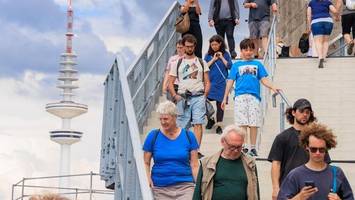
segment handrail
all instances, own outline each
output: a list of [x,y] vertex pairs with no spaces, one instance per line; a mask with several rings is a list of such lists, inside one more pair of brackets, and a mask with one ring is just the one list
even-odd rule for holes
[[143,153],[141,143],[141,137],[143,134],[143,127],[158,101],[161,93],[161,85],[167,61],[175,52],[176,41],[180,38],[180,34],[175,31],[174,23],[179,13],[179,4],[176,0],[170,8],[154,33],[132,65],[126,71],[121,56],[117,57],[105,81],[104,110],[101,151],[100,172],[107,188],[115,189],[115,200],[126,199],[148,200],[153,199],[152,193],[148,183],[148,178],[145,171],[145,165],[143,161]]
[[284,101],[288,107],[291,107],[291,104],[286,97],[286,96],[282,90],[277,91],[279,92],[273,94],[272,97],[272,101],[273,107],[276,107],[276,96],[279,95],[280,95],[280,96],[283,102]]
[[338,42],[339,42],[339,47],[331,52],[328,53],[326,57],[328,57],[332,56],[336,54],[340,51],[340,56],[345,56],[345,47],[346,47],[349,45],[344,42],[344,38],[341,32],[339,35],[335,37],[332,41],[329,42],[329,46],[330,46]]
[[282,90],[277,91],[279,92],[273,94],[272,97],[272,104],[275,109],[276,105],[276,96],[279,95],[280,95],[281,99],[280,106],[280,124],[280,131],[281,133],[284,129],[285,131],[285,103],[287,107],[291,107],[291,104],[286,97],[286,96]]

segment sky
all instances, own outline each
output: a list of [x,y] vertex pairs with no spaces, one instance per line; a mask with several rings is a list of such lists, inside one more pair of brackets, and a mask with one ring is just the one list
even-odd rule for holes
[[[59,145],[49,140],[49,131],[60,128],[62,120],[45,112],[45,104],[61,100],[60,90],[56,88],[60,56],[64,52],[65,46],[66,18],[66,0],[0,0],[0,31],[2,35],[0,39],[0,182],[0,199],[11,199],[11,185],[26,177],[49,176],[58,174],[59,168]],[[73,49],[78,56],[79,84],[80,88],[75,91],[76,95],[74,100],[79,103],[87,104],[90,109],[87,113],[72,120],[72,128],[84,133],[82,140],[71,147],[71,173],[99,172],[102,120],[104,81],[116,56],[120,53],[128,67],[139,53],[157,28],[158,24],[174,1],[170,0],[131,0],[127,1],[119,0],[73,0],[74,16],[74,28]],[[216,33],[214,29],[208,27],[207,20],[209,1],[205,0],[200,0],[202,8],[201,25],[204,38],[204,52],[207,51],[207,39]],[[239,41],[248,35],[247,25],[245,21],[247,17],[247,11],[241,7],[241,23],[235,31],[236,40]]]

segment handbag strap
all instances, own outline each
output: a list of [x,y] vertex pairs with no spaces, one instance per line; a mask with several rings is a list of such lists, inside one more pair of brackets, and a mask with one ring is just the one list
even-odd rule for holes
[[214,63],[217,67],[218,70],[222,76],[225,80],[227,79],[224,75],[220,68],[220,67],[217,62],[216,60]]
[[337,171],[337,167],[335,166],[331,166],[333,180],[332,183],[332,191],[333,193],[337,193],[337,181],[336,177]]

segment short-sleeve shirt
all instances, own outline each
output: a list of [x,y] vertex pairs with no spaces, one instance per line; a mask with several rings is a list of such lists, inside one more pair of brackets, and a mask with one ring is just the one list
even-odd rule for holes
[[[287,200],[292,198],[301,191],[301,190],[305,185],[305,181],[314,181],[315,187],[319,190],[308,199],[310,200],[324,200],[328,199],[327,197],[331,190],[333,185],[333,175],[332,171],[331,166],[328,165],[324,170],[319,171],[315,171],[306,167],[307,166],[303,165],[296,168],[289,173],[284,181],[281,186],[278,196],[277,200]],[[337,193],[341,200],[354,200],[353,193],[349,183],[342,170],[337,166],[336,178],[337,186]]]
[[151,152],[153,157],[154,163],[151,175],[154,186],[163,187],[174,185],[178,183],[187,182],[193,182],[193,178],[190,163],[190,151],[198,149],[198,144],[196,139],[194,135],[191,131],[186,131],[185,129],[181,129],[181,131],[178,137],[172,140],[165,136],[164,134],[157,130],[150,131],[144,143],[143,148],[144,152]]
[[[171,69],[171,66],[175,63],[181,58],[183,58],[183,56],[178,55],[174,55],[170,57],[167,64],[166,69],[167,72],[169,73]],[[179,83],[177,79],[176,79],[174,83],[174,84],[178,85],[178,83]]]
[[183,58],[178,68],[178,73],[177,70],[178,59],[173,65],[172,63],[171,69],[169,75],[173,76],[178,77],[179,82],[179,86],[178,93],[181,94],[185,93],[186,91],[187,90],[193,93],[201,91],[205,90],[204,89],[204,82],[203,75],[204,77],[203,69],[205,73],[206,72],[210,71],[209,70],[205,61],[201,60],[204,65],[204,67],[203,68],[201,64],[198,57],[194,57],[196,58],[189,59]]
[[260,93],[260,80],[263,78],[268,76],[267,72],[262,63],[256,60],[250,60],[248,61],[238,61],[233,64],[229,74],[228,79],[236,81],[235,82],[235,96],[237,96],[245,94],[250,94],[254,96],[259,100],[261,100]]
[[312,21],[316,19],[323,18],[331,18],[331,16],[329,12],[330,11],[329,6],[332,5],[332,2],[328,0],[321,0],[323,1],[315,0],[311,0],[308,5],[311,9],[312,15],[311,20],[312,18]]
[[255,3],[257,4],[257,8],[250,8],[249,11],[249,17],[248,21],[250,22],[255,21],[261,21],[270,20],[270,6],[274,3],[276,3],[276,0],[245,0],[244,3]]
[[[303,147],[301,147],[299,143],[299,139],[300,131],[296,130],[294,127],[290,127],[281,133],[277,135],[272,145],[268,158],[269,162],[275,161],[279,161],[281,162],[279,183],[281,184],[289,172],[295,168],[300,166],[304,164],[309,160],[309,156]],[[328,164],[330,160],[328,152],[325,159]]]

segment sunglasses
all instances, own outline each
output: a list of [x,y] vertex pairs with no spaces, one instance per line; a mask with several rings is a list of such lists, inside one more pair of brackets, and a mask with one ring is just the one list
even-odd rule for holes
[[233,151],[238,150],[239,151],[242,147],[242,145],[238,146],[233,145],[229,144],[225,138],[223,139],[224,141],[227,145],[228,146],[228,150]]
[[315,152],[319,151],[319,153],[324,153],[328,150],[327,149],[323,147],[319,148],[315,147],[309,147],[309,151],[312,153],[317,153]]

